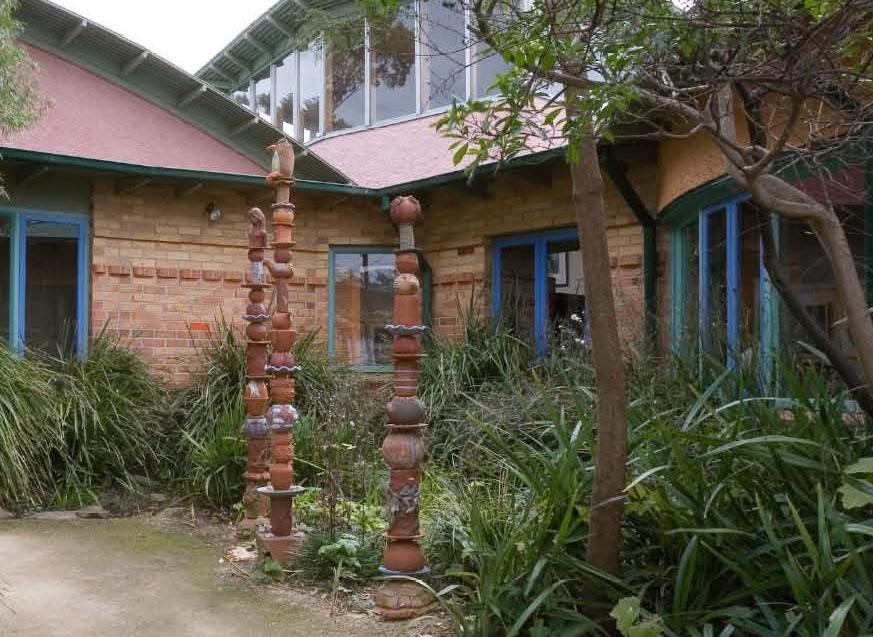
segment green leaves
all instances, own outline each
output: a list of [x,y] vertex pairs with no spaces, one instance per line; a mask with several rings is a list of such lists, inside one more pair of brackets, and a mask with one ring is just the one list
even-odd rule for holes
[[868,480],[854,477],[859,474],[873,475],[873,457],[864,457],[844,469],[845,482],[838,490],[842,498],[843,509],[856,509],[873,505],[873,484]]
[[663,633],[660,621],[656,618],[651,618],[637,624],[641,614],[640,598],[636,597],[624,597],[617,602],[610,614],[616,621],[616,627],[623,637],[660,637]]

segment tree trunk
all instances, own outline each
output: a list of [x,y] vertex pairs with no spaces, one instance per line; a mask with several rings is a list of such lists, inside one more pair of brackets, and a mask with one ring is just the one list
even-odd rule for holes
[[578,228],[586,295],[586,314],[588,318],[596,383],[597,435],[589,530],[586,558],[593,566],[613,574],[620,572],[621,526],[624,505],[622,495],[626,482],[627,442],[626,377],[613,293],[606,233],[607,228],[604,198],[604,184],[600,169],[595,137],[589,136],[580,142],[578,161],[570,164],[573,200]]

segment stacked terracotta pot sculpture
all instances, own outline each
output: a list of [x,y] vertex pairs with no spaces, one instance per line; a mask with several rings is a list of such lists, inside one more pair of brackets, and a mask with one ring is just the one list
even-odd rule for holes
[[269,287],[265,280],[263,268],[264,253],[267,246],[266,220],[262,210],[253,207],[248,213],[250,228],[248,236],[248,253],[249,267],[246,273],[243,287],[248,289],[248,304],[243,318],[248,324],[246,330],[246,382],[244,393],[246,416],[243,428],[247,441],[247,464],[243,476],[246,482],[243,500],[245,515],[239,526],[240,535],[248,535],[254,532],[258,519],[267,515],[267,500],[258,494],[255,489],[266,484],[269,476],[267,466],[269,449],[267,424],[265,416],[269,401],[265,368],[268,354],[269,332],[266,321],[270,319],[265,302],[265,289]]
[[426,589],[408,579],[426,577],[429,572],[420,544],[422,535],[419,522],[421,466],[426,447],[422,435],[425,428],[423,403],[416,395],[419,362],[422,356],[421,336],[425,329],[422,324],[419,273],[419,251],[415,248],[413,225],[422,218],[420,203],[414,197],[397,197],[391,202],[390,217],[399,229],[400,248],[396,253],[396,272],[394,286],[394,323],[385,327],[394,339],[393,354],[395,375],[394,396],[387,406],[389,432],[383,443],[383,456],[390,469],[388,492],[389,528],[385,535],[387,542],[380,571],[387,578],[376,593],[376,606],[386,619],[401,619],[418,616],[432,609],[436,601]]
[[294,374],[299,370],[291,350],[296,336],[289,307],[289,280],[293,275],[291,260],[291,249],[294,244],[293,234],[295,210],[290,201],[294,160],[293,149],[288,141],[284,139],[271,147],[273,154],[273,169],[266,179],[276,191],[272,214],[274,261],[264,261],[273,279],[273,309],[271,334],[272,352],[264,370],[270,375],[269,390],[271,405],[265,417],[270,434],[271,462],[269,469],[270,484],[257,490],[270,499],[270,530],[257,534],[261,551],[284,565],[288,564],[293,552],[292,499],[303,490],[294,484],[292,430],[298,419],[298,412],[292,404],[295,396]]

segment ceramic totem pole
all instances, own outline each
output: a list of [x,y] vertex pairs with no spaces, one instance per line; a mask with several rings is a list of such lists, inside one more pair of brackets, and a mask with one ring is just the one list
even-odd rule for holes
[[244,431],[247,441],[247,464],[243,476],[247,484],[243,500],[245,515],[239,526],[240,534],[247,535],[254,531],[258,519],[266,516],[268,501],[255,490],[266,483],[269,477],[267,466],[269,445],[267,424],[265,416],[269,401],[265,368],[268,353],[269,333],[266,321],[270,318],[265,303],[265,289],[269,287],[264,278],[263,262],[267,241],[266,221],[263,212],[257,208],[252,208],[248,213],[250,228],[248,236],[248,254],[249,266],[243,287],[248,289],[248,304],[243,318],[248,324],[246,330],[246,382],[244,393],[246,412]]
[[289,307],[289,280],[293,275],[291,256],[295,210],[290,198],[294,161],[293,147],[284,139],[269,148],[273,151],[273,169],[266,179],[276,191],[272,214],[274,261],[264,261],[272,277],[274,307],[271,332],[272,352],[264,370],[270,375],[269,388],[271,405],[267,413],[266,423],[270,433],[271,462],[269,470],[270,485],[257,489],[260,493],[270,498],[270,529],[258,535],[260,550],[286,566],[293,551],[292,499],[303,490],[294,485],[292,430],[298,419],[298,412],[292,404],[295,396],[294,376],[299,369],[291,352],[296,336]]
[[425,329],[422,324],[419,273],[419,251],[415,248],[413,226],[422,219],[420,203],[413,197],[397,197],[391,202],[390,217],[399,229],[400,248],[396,252],[396,272],[394,286],[394,323],[385,328],[394,338],[393,355],[395,372],[394,395],[387,407],[389,432],[383,443],[383,456],[390,469],[388,492],[389,528],[385,535],[387,542],[380,571],[387,579],[376,593],[376,604],[381,614],[387,619],[401,619],[418,616],[433,608],[435,601],[427,590],[415,583],[397,576],[421,578],[430,572],[420,545],[422,535],[419,522],[421,472],[420,466],[425,452],[425,443],[422,434],[425,428],[423,403],[417,396],[418,365],[422,355],[421,336]]

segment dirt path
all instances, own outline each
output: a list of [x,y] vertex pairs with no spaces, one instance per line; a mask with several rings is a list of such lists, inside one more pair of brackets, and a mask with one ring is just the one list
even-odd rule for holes
[[322,609],[290,594],[242,584],[218,576],[220,552],[206,544],[201,537],[157,530],[141,519],[51,521],[37,520],[0,521],[0,635],[32,637],[126,635],[220,636],[405,637],[421,634],[414,624],[386,624],[366,615],[331,617]]

